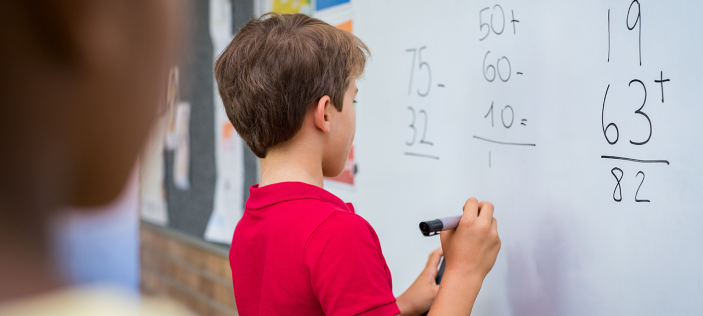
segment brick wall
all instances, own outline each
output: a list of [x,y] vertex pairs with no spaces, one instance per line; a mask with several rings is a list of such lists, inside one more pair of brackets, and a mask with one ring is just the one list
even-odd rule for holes
[[185,306],[197,315],[210,316],[238,315],[231,282],[231,272],[227,256],[226,249],[211,245],[183,234],[145,223],[141,224],[140,233],[141,288],[144,295],[166,296]]

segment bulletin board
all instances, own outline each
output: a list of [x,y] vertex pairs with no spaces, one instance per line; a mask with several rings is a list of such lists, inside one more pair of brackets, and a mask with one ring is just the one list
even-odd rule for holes
[[[186,9],[184,41],[181,57],[178,65],[174,65],[178,70],[178,103],[190,105],[190,111],[188,121],[188,167],[187,178],[189,183],[187,188],[179,187],[175,170],[178,150],[158,149],[153,150],[163,159],[160,168],[163,172],[163,199],[165,203],[164,212],[150,217],[145,215],[142,209],[142,220],[184,233],[195,238],[209,240],[204,236],[213,213],[218,172],[216,165],[216,153],[215,102],[213,68],[215,52],[210,27],[213,14],[210,1],[193,1],[188,1],[188,11]],[[243,144],[241,150],[242,155],[241,164],[243,179],[241,186],[242,205],[238,207],[243,210],[243,202],[248,196],[248,187],[258,182],[257,157]],[[230,30],[233,34],[254,16],[254,1],[226,1],[230,11],[224,13],[230,17]],[[228,241],[221,238],[212,241],[228,248]],[[142,162],[142,170],[146,166]]]

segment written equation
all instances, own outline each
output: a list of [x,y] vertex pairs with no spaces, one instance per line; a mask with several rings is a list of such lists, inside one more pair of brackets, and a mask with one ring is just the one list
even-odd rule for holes
[[[514,130],[528,127],[528,119],[524,115],[524,106],[513,104],[501,101],[492,101],[483,119],[488,121],[482,130],[486,134],[473,135],[474,140],[490,143],[497,146],[537,147],[535,143],[516,142],[510,139],[490,137],[492,129],[498,128]],[[518,27],[520,20],[516,19],[514,10],[510,10],[508,15],[505,9],[499,4],[495,4],[491,7],[484,7],[478,12],[479,18],[479,36],[478,41],[485,43],[492,37],[502,40],[511,40],[506,35],[518,36]],[[481,75],[487,84],[498,84],[510,82],[516,76],[521,76],[525,75],[511,63],[510,58],[506,55],[494,53],[490,49],[485,52],[482,62]],[[492,167],[492,152],[488,150],[488,168]],[[494,97],[509,95],[508,88],[501,87],[507,93],[500,93]],[[508,25],[512,26],[512,32],[505,33]],[[504,135],[513,135],[519,131],[514,131],[513,133]]]
[[[408,105],[407,110],[411,115],[407,130],[408,137],[405,141],[406,149],[403,155],[411,157],[439,160],[441,158],[435,154],[434,148],[435,144],[428,135],[428,131],[430,126],[430,115],[426,107],[421,107]],[[406,53],[411,54],[412,58],[408,87],[407,97],[412,98],[424,98],[429,95],[433,87],[440,88],[446,87],[441,83],[433,83],[432,76],[432,70],[428,61],[423,59],[422,52],[428,50],[428,46],[424,45],[423,46],[410,48],[406,49]]]
[[[656,119],[647,114],[648,94],[647,83],[656,85],[661,94],[661,104],[665,103],[665,87],[672,80],[664,77],[664,71],[659,70],[658,77],[648,80],[642,78],[633,78],[626,82],[616,83],[608,83],[605,92],[601,109],[601,126],[604,139],[611,147],[622,146],[641,147],[649,144],[653,134]],[[607,11],[608,49],[606,61],[609,65],[613,64],[634,63],[639,67],[643,67],[642,34],[642,6],[639,0],[635,0],[630,3],[628,11],[616,12]],[[629,177],[634,177],[633,187],[637,186],[632,197],[636,203],[648,203],[652,201],[639,193],[645,183],[645,165],[653,165],[666,166],[670,165],[670,161],[665,159],[644,159],[640,157],[628,157],[605,154],[600,156],[601,159],[613,160],[615,164],[609,172],[615,180],[612,198],[614,202],[623,202],[623,188],[625,180]],[[632,110],[633,114],[627,117],[616,117],[620,121],[640,120],[643,124],[638,124],[641,128],[630,133],[638,136],[624,143],[621,137],[621,132],[615,120],[610,118],[607,110],[612,107],[623,106],[609,101],[609,93],[613,93],[615,89],[637,89],[640,93]],[[637,38],[637,47],[625,47],[615,44],[612,39],[615,32],[624,32]],[[634,50],[637,54],[630,54],[631,58],[616,60],[610,60],[614,46],[622,50]],[[640,165],[635,168],[624,168],[617,164],[626,162]]]

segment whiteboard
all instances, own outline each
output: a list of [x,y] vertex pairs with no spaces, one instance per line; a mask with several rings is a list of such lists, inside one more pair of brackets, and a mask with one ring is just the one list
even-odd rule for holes
[[353,0],[354,31],[371,49],[373,58],[359,84],[355,152],[358,171],[354,188],[327,186],[330,191],[355,205],[357,212],[375,227],[393,277],[394,293],[400,295],[423,269],[429,252],[441,245],[438,237],[422,237],[417,225],[421,221],[460,214],[464,201],[471,196],[494,203],[502,247],[494,268],[485,280],[474,309],[475,315],[703,315],[703,210],[699,205],[703,194],[702,79],[703,3],[696,1],[485,1]]

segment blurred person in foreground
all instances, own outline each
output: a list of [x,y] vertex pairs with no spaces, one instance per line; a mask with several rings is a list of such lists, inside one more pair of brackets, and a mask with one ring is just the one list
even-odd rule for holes
[[0,274],[0,315],[182,315],[177,309],[162,303],[142,300],[107,287],[71,287],[59,269],[51,250],[50,225],[59,210],[68,207],[88,208],[109,203],[118,196],[125,184],[154,118],[168,68],[174,61],[180,2],[175,0],[51,0],[31,1],[9,0],[0,2],[0,102],[2,109],[0,116]]

